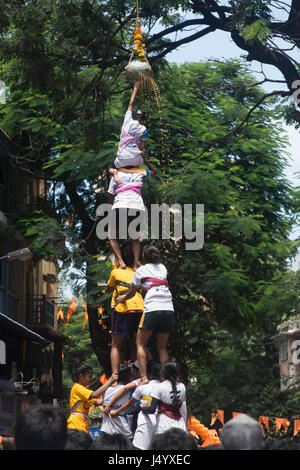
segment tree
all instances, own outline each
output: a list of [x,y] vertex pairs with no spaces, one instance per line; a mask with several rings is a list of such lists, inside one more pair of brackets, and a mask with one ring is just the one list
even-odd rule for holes
[[[170,283],[179,317],[178,330],[171,346],[173,355],[181,362],[186,358],[203,361],[211,354],[208,347],[213,329],[220,328],[236,333],[246,328],[248,332],[268,331],[281,313],[272,311],[265,303],[262,307],[262,282],[272,282],[273,275],[285,269],[287,259],[295,252],[296,246],[287,239],[295,216],[294,193],[283,177],[284,159],[284,140],[275,121],[281,115],[276,104],[276,93],[266,102],[262,90],[239,62],[196,64],[179,68],[167,65],[161,58],[176,44],[161,40],[170,28],[182,29],[178,15],[169,15],[169,11],[183,4],[179,2],[154,2],[143,6],[142,16],[150,23],[162,18],[166,26],[163,34],[148,39],[154,68],[160,65],[160,73],[155,75],[162,93],[169,131],[169,159],[164,163],[159,140],[161,122],[153,99],[145,104],[151,111],[149,157],[159,168],[159,179],[146,189],[145,198],[147,206],[164,201],[195,204],[199,202],[205,203],[205,228],[208,242],[200,252],[186,253],[184,241],[159,241],[169,272]],[[109,373],[108,346],[109,339],[99,324],[98,306],[110,299],[100,295],[101,286],[108,278],[110,266],[106,259],[98,261],[99,256],[107,257],[107,242],[96,237],[96,208],[107,199],[108,178],[105,172],[115,152],[124,110],[128,102],[130,85],[121,72],[126,62],[134,28],[134,2],[109,1],[103,6],[97,2],[79,1],[44,1],[37,7],[35,2],[18,3],[8,2],[2,11],[0,50],[3,58],[3,78],[10,89],[7,105],[1,109],[2,125],[20,149],[23,161],[15,157],[16,162],[26,162],[32,172],[45,168],[47,178],[52,184],[47,198],[37,201],[36,214],[29,207],[19,207],[13,217],[13,227],[25,235],[32,244],[37,258],[57,251],[57,241],[61,249],[59,255],[65,266],[71,265],[82,270],[86,283],[82,292],[88,303],[89,327],[93,349],[105,371]],[[202,337],[192,349],[184,338],[192,333]],[[49,242],[49,221],[55,237]],[[161,169],[170,165],[165,175]],[[185,9],[192,4],[186,1]]]

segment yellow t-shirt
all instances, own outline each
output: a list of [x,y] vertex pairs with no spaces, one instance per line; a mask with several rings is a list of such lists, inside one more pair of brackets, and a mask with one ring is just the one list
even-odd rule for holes
[[127,313],[128,311],[135,310],[143,311],[144,307],[144,301],[142,296],[138,291],[132,299],[128,299],[125,303],[119,303],[116,307],[115,297],[123,292],[128,290],[128,287],[124,286],[117,285],[115,281],[121,281],[127,283],[131,285],[134,274],[133,268],[127,267],[125,269],[121,269],[117,268],[112,270],[110,276],[108,283],[108,286],[118,288],[114,290],[114,291],[111,303],[111,307],[115,309],[116,312],[121,313]]
[[68,428],[81,430],[89,433],[89,426],[88,415],[90,407],[97,401],[93,398],[90,399],[90,395],[92,394],[92,390],[90,390],[84,386],[78,383],[75,383],[72,388],[70,396],[70,409],[72,410],[76,403],[80,402],[78,406],[73,410],[77,413],[81,413],[86,416],[86,417],[71,413],[69,418],[67,422]]

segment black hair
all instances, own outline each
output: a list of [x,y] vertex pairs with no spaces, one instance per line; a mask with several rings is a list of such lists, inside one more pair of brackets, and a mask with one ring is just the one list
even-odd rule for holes
[[173,395],[173,399],[172,404],[176,409],[181,403],[177,395],[177,389],[176,385],[177,379],[179,375],[179,367],[177,363],[173,362],[167,362],[162,364],[161,369],[161,375],[164,380],[166,380],[170,381],[172,387]]
[[133,450],[134,448],[131,442],[127,436],[120,434],[104,434],[95,440],[89,450]]
[[155,361],[156,360],[152,360],[147,363],[147,374],[151,375],[153,379],[160,379],[161,365],[160,363]]
[[76,429],[68,429],[67,440],[66,447],[65,445],[65,450],[88,450],[92,444],[93,443],[93,439],[92,438],[87,432]]
[[67,439],[67,422],[65,417],[59,409],[47,404],[42,404],[40,405],[33,405],[31,406],[21,414],[18,417],[15,424],[14,433],[15,444],[17,450],[64,450]]
[[74,380],[77,381],[79,380],[79,377],[81,374],[84,375],[88,373],[93,371],[92,367],[85,364],[82,364],[75,369],[74,374]]
[[126,385],[131,379],[132,375],[132,368],[130,365],[120,364],[118,370],[118,383]]
[[131,267],[134,265],[134,255],[132,249],[131,242],[126,242],[122,245],[121,250],[121,255],[123,260],[126,265],[126,266]]
[[172,428],[162,433],[154,435],[151,445],[151,450],[199,450],[196,443],[192,436],[182,429],[176,428]]
[[298,450],[300,449],[300,445],[299,441],[295,441],[294,439],[289,439],[273,438],[271,439],[266,439],[264,442],[264,450]]
[[160,257],[160,252],[158,248],[153,245],[146,245],[143,250],[143,257],[147,263],[157,263]]
[[133,119],[138,121],[139,122],[145,122],[147,117],[145,111],[140,109],[138,109],[132,113],[132,115]]

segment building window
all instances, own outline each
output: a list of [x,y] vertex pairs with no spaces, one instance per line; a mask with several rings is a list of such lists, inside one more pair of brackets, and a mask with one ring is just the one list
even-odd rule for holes
[[287,339],[282,339],[280,343],[279,350],[279,359],[280,363],[287,362],[288,360],[288,343]]

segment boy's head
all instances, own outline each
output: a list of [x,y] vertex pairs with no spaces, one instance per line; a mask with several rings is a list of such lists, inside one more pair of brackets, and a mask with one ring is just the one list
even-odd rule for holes
[[198,450],[197,445],[192,436],[182,429],[176,428],[172,428],[160,434],[154,435],[151,445],[151,450]]
[[91,436],[87,433],[83,431],[76,429],[68,429],[67,440],[66,447],[65,445],[65,450],[88,450],[92,444],[93,440]]
[[99,437],[95,440],[89,450],[133,450],[134,448],[131,442],[127,436],[120,434],[107,434]]
[[121,255],[124,262],[128,267],[133,267],[134,263],[134,255],[132,249],[131,242],[126,242],[122,245],[121,250]]
[[141,124],[145,125],[146,119],[146,114],[143,110],[137,109],[136,111],[132,113],[132,115],[133,119],[138,121]]
[[131,369],[130,365],[120,364],[118,370],[118,383],[124,385],[125,385],[131,381],[132,379],[132,367]]
[[74,380],[84,386],[87,386],[91,384],[93,371],[92,367],[89,366],[85,364],[83,364],[75,369],[74,376]]
[[143,248],[142,255],[143,260],[147,263],[151,263],[155,264],[159,262],[160,256],[160,252],[158,248],[151,244],[148,244]]
[[51,405],[41,404],[43,405],[34,405],[30,407],[17,418],[14,431],[16,450],[64,450],[67,439],[67,423],[66,419],[59,409],[54,407]]
[[161,364],[161,363],[154,361],[156,360],[152,360],[147,362],[147,376],[148,374],[151,378],[160,380]]

